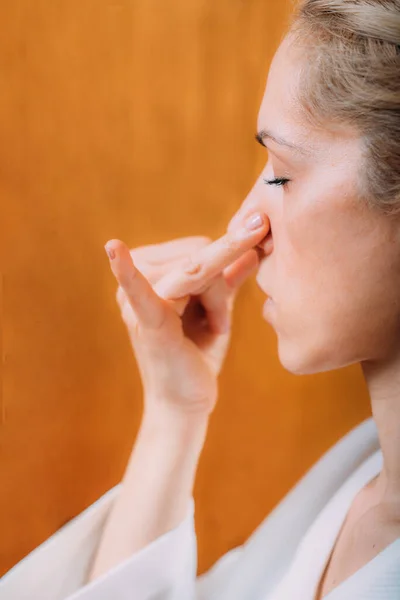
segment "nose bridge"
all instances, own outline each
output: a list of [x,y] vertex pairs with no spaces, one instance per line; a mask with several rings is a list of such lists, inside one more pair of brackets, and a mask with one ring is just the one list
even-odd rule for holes
[[246,216],[247,217],[256,212],[261,212],[269,216],[265,211],[265,204],[263,207],[262,198],[257,188],[257,181],[242,203],[240,207],[236,212],[230,221],[228,225],[227,231],[230,232],[246,220]]

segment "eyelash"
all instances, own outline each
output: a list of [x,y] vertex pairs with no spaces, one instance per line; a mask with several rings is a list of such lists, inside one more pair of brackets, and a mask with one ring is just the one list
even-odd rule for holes
[[290,182],[290,180],[286,178],[275,178],[271,180],[265,179],[264,178],[264,183],[268,185],[272,185],[284,187]]

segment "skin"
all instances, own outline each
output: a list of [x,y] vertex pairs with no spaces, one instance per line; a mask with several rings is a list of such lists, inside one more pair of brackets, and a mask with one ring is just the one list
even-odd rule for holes
[[[268,150],[268,160],[262,173],[230,224],[230,229],[249,212],[260,210],[268,216],[271,228],[267,250],[261,259],[256,278],[259,286],[274,299],[264,314],[276,332],[280,362],[291,372],[297,374],[323,372],[360,362],[370,395],[372,412],[377,428],[383,456],[383,470],[356,496],[318,592],[320,598],[361,567],[400,535],[400,324],[400,240],[398,219],[391,219],[367,205],[359,193],[358,178],[366,167],[363,163],[361,134],[350,127],[327,123],[323,129],[312,128],[299,105],[297,93],[302,63],[301,51],[293,45],[289,34],[280,46],[273,60],[259,114],[258,127],[303,148],[303,154],[270,138],[263,140]],[[291,179],[286,186],[270,186],[263,182],[276,177]]]
[[[399,350],[400,310],[400,246],[399,223],[369,209],[357,193],[357,176],[362,157],[360,134],[347,127],[331,129],[312,129],[297,107],[296,90],[298,84],[300,53],[285,39],[274,57],[258,118],[258,130],[271,130],[277,136],[303,147],[308,154],[303,155],[270,139],[264,140],[268,150],[268,162],[230,226],[248,211],[260,210],[269,216],[273,249],[261,262],[256,281],[275,300],[267,316],[277,333],[280,359],[287,369],[295,373],[312,373],[335,369],[357,362],[389,360]],[[263,180],[287,176],[291,181],[285,186],[268,186]]]
[[[268,148],[268,161],[263,172],[230,224],[230,229],[249,212],[260,210],[267,214],[270,221],[273,250],[262,258],[257,275],[259,286],[272,295],[274,302],[267,316],[277,334],[279,356],[283,365],[292,373],[313,373],[340,368],[355,363],[361,363],[370,394],[373,414],[377,425],[385,463],[384,476],[377,481],[379,490],[400,499],[400,426],[394,427],[400,420],[400,245],[399,222],[369,208],[358,193],[358,175],[362,161],[362,144],[360,134],[347,126],[312,129],[298,106],[297,89],[300,74],[301,54],[288,35],[279,48],[272,63],[258,118],[258,130],[271,130],[292,143],[304,145],[310,156],[302,155],[271,140],[264,141]],[[290,177],[287,187],[267,186],[262,179],[275,177]]]
[[[298,102],[298,86],[302,71],[302,54],[286,36],[272,62],[258,120],[258,130],[273,134],[262,138],[268,150],[268,162],[245,201],[229,223],[227,234],[215,242],[205,238],[186,238],[130,251],[123,242],[114,239],[107,243],[111,267],[119,285],[117,298],[141,372],[144,394],[144,419],[124,477],[122,489],[108,520],[88,579],[92,580],[183,521],[192,491],[198,461],[205,439],[209,417],[217,398],[216,380],[228,348],[230,320],[235,292],[248,275],[257,272],[257,283],[273,300],[263,314],[277,333],[279,359],[291,373],[316,373],[360,362],[370,393],[372,410],[382,450],[384,466],[381,473],[357,496],[340,541],[339,556],[318,596],[349,575],[400,534],[400,339],[400,246],[399,223],[368,207],[360,196],[358,182],[364,168],[361,133],[350,127],[327,122],[322,128],[311,127]],[[244,233],[243,223],[256,212],[264,219],[259,231]],[[289,178],[287,186],[266,185],[264,179]]]

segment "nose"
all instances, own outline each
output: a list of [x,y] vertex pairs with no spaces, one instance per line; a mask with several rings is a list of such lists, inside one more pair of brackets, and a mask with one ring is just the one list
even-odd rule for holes
[[257,212],[260,212],[256,207],[248,206],[245,208],[240,208],[234,215],[230,221],[228,225],[227,232],[231,232],[242,224],[246,221],[248,217]]
[[[260,259],[272,253],[273,247],[273,241],[271,228],[269,222],[269,230],[267,234],[255,247],[256,250]],[[231,220],[228,225],[227,231],[231,232],[244,223],[249,216],[258,211],[253,207],[248,207],[246,211],[240,210],[235,214]],[[268,222],[269,220],[267,216]]]
[[259,242],[255,248],[257,251],[260,260],[265,257],[270,255],[272,253],[274,244],[273,243],[273,238],[271,229],[270,229],[267,235]]

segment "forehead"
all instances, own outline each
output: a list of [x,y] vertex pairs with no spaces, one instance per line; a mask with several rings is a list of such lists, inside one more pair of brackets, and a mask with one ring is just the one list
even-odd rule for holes
[[279,46],[272,60],[268,75],[266,86],[260,108],[258,118],[258,130],[264,129],[269,130],[273,129],[283,137],[285,133],[290,132],[292,136],[295,134],[300,135],[304,134],[298,105],[296,99],[299,82],[301,66],[297,52],[292,48],[287,36]]
[[277,50],[271,64],[264,94],[261,104],[258,117],[258,131],[266,130],[294,145],[302,147],[312,155],[323,155],[324,150],[331,151],[334,144],[360,146],[360,138],[359,133],[349,126],[333,122],[327,123],[322,126],[313,125],[307,117],[301,105],[299,98],[299,92],[300,84],[305,75],[304,68],[307,59],[303,50],[295,44],[289,34],[284,39]]

